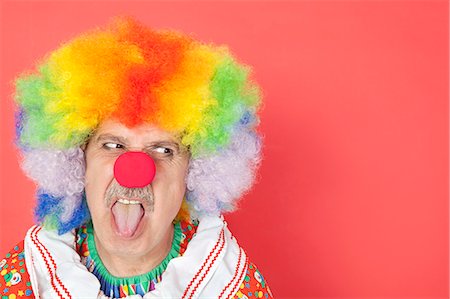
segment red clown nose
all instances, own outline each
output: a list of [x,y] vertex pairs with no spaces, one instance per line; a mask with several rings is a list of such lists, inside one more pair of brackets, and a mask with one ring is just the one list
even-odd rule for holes
[[129,188],[140,188],[144,187],[148,185],[152,182],[155,175],[156,168],[153,160],[150,156],[143,152],[126,152],[118,157],[114,165],[114,176],[117,181],[121,186]]

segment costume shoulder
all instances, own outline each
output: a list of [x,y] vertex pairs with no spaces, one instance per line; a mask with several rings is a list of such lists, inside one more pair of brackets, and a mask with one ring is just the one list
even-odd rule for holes
[[234,299],[262,298],[266,299],[267,298],[273,298],[271,291],[266,281],[261,273],[253,263],[249,261],[248,265],[244,280],[240,286],[236,294],[234,295]]
[[34,298],[29,275],[26,267],[24,251],[24,241],[20,241],[11,251],[6,254],[5,258],[0,261],[0,290],[2,298],[17,298],[21,297],[28,298]]

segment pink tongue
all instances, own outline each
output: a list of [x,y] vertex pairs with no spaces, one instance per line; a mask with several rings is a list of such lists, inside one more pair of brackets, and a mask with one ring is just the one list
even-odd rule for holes
[[142,206],[139,204],[124,204],[116,202],[112,209],[112,212],[120,235],[126,237],[130,237],[134,234],[141,219],[144,213]]

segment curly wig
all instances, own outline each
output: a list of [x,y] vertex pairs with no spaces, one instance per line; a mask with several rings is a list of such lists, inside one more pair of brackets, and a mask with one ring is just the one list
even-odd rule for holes
[[179,135],[183,144],[190,150],[191,158],[186,182],[187,186],[186,200],[190,215],[195,217],[201,214],[218,214],[235,209],[237,201],[251,186],[260,160],[261,138],[255,129],[259,122],[257,112],[260,105],[260,94],[258,86],[250,79],[250,68],[237,62],[226,47],[202,43],[189,36],[173,31],[157,31],[150,29],[130,18],[117,19],[105,28],[98,28],[81,35],[64,44],[37,63],[35,70],[20,75],[16,81],[15,99],[17,104],[16,123],[17,143],[24,157],[22,167],[27,175],[35,181],[38,187],[35,214],[37,222],[60,233],[67,232],[89,219],[84,190],[85,159],[81,146],[87,142],[97,127],[106,119],[113,118],[130,127],[146,122]]

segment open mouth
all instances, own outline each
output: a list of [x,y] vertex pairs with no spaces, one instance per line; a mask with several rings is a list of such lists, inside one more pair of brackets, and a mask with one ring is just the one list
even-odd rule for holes
[[113,204],[111,209],[116,227],[119,235],[126,238],[130,238],[134,236],[145,213],[145,210],[140,200],[131,200],[120,198]]

